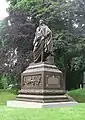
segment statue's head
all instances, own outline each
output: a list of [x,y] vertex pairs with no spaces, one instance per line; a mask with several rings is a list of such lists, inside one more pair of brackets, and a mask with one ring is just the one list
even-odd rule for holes
[[39,21],[39,25],[42,25],[44,22],[41,18]]

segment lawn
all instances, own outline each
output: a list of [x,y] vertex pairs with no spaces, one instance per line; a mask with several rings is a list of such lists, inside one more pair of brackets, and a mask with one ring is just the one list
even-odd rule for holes
[[[6,107],[6,101],[11,99],[15,99],[16,97],[16,95],[8,91],[0,91],[0,120],[85,120],[85,103],[80,103],[74,106],[70,107],[66,107],[50,108],[34,109],[17,108],[10,108]],[[75,91],[74,92],[72,91],[68,93],[72,95],[73,95]],[[83,89],[83,94],[85,97],[84,91]],[[79,89],[77,92],[77,94],[79,90],[79,94],[80,93]],[[82,90],[81,91],[82,93]]]
[[81,103],[85,103],[85,89],[75,89],[77,90],[72,90],[67,92],[68,94],[69,95],[73,97],[77,102]]
[[36,109],[32,109],[16,108],[8,108],[5,106],[0,106],[0,120],[85,120],[85,105],[84,103],[82,104],[78,104],[77,106],[69,107],[56,108],[50,109],[51,108]]
[[6,105],[7,100],[11,100],[16,98],[16,94],[13,93],[8,90],[0,90],[0,105]]

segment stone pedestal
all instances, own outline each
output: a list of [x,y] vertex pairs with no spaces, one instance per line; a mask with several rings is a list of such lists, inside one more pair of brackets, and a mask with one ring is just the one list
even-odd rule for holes
[[20,89],[19,94],[16,99],[20,101],[33,102],[44,103],[61,102],[68,102],[69,100],[68,96],[65,95],[65,81],[63,81],[63,77],[62,72],[57,69],[55,65],[51,65],[43,62],[42,63],[32,64],[23,72],[21,76],[22,76],[21,79],[21,91]]

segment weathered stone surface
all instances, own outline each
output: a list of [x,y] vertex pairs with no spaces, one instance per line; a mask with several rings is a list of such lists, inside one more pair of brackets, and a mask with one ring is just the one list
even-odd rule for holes
[[19,91],[19,95],[17,96],[17,100],[32,102],[48,103],[51,102],[65,102],[69,101],[68,97],[65,94],[65,84],[64,86],[65,82],[63,80],[63,76],[61,71],[59,71],[55,65],[51,65],[43,62],[40,63],[32,64],[22,73],[21,86],[21,90]]

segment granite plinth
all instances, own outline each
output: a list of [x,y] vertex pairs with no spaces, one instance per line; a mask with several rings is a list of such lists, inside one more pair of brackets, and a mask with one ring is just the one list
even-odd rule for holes
[[10,107],[23,108],[51,108],[62,107],[66,107],[73,106],[79,104],[76,102],[63,102],[49,103],[37,103],[33,102],[19,101],[7,101],[7,106]]
[[32,64],[22,73],[21,78],[21,90],[19,92],[18,97],[17,95],[16,101],[7,101],[7,106],[10,107],[15,107],[32,108],[52,108],[60,106],[71,106],[77,104],[77,102],[73,100],[70,96],[66,95],[65,88],[65,81],[63,79],[63,75],[61,71],[59,71],[55,65],[51,65],[46,63],[39,63],[37,64]]
[[20,89],[19,94],[16,99],[18,100],[32,102],[46,103],[53,102],[68,102],[69,100],[67,96],[65,94],[65,82],[63,80],[63,75],[61,71],[59,71],[55,65],[51,65],[46,63],[41,62],[43,63],[32,64],[22,73],[21,86],[21,91]]

